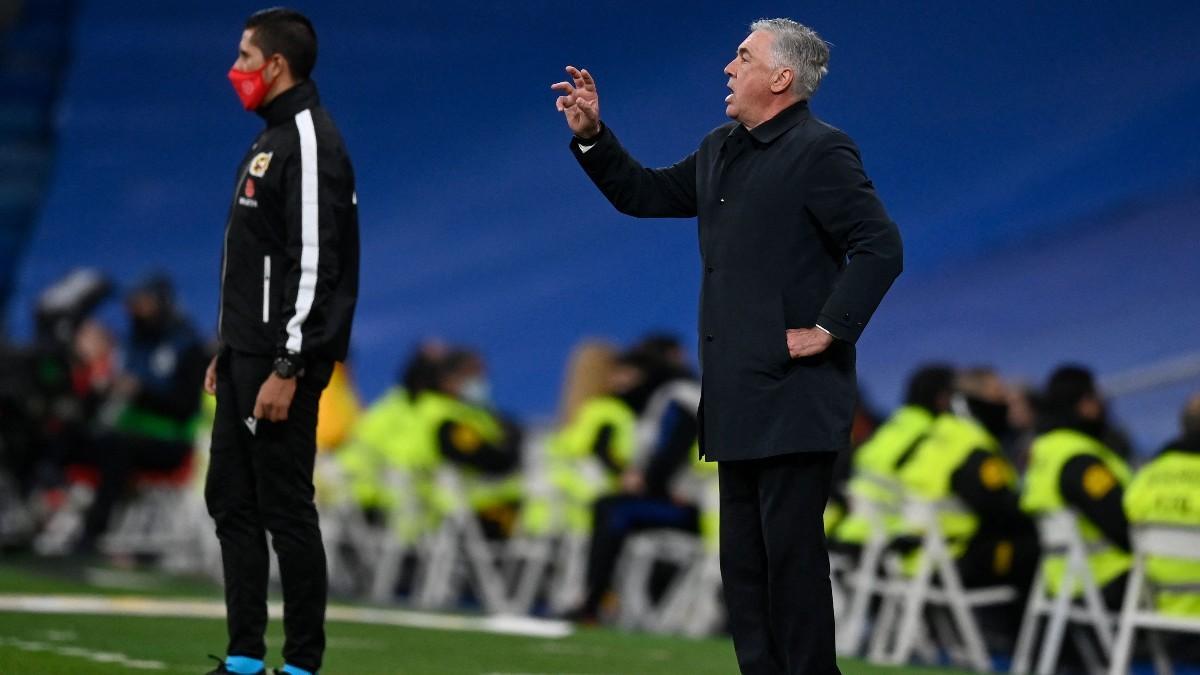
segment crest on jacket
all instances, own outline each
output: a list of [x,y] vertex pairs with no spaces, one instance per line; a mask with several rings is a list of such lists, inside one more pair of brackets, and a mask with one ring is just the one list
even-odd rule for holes
[[251,176],[262,178],[267,170],[272,159],[273,153],[269,152],[260,152],[252,160],[248,171]]

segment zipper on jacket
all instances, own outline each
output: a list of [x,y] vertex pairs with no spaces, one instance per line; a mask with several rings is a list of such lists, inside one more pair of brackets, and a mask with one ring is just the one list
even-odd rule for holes
[[[221,273],[219,293],[217,336],[219,341],[224,342],[223,325],[224,303],[224,294],[228,263],[228,251],[230,230],[235,216],[238,194],[242,188],[242,184],[248,174],[252,160],[246,160],[241,167],[238,178],[235,184],[230,209],[225,226],[223,242]],[[251,151],[256,150],[264,134],[260,133],[251,147]]]
[[236,209],[236,199],[250,167],[248,161],[243,167],[235,186],[233,197],[233,204],[226,222],[223,245],[221,279],[219,295],[218,322],[217,330],[218,340],[224,341],[223,326],[224,294],[228,263],[229,236]]
[[269,310],[270,304],[271,261],[270,255],[265,255],[263,259],[263,267],[264,271],[263,286],[262,319],[263,323],[269,323],[270,314]]

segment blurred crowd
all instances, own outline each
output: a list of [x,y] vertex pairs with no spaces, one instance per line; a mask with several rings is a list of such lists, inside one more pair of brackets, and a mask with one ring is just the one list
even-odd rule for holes
[[[645,567],[643,607],[664,601],[695,560],[713,565],[717,534],[716,471],[697,457],[699,383],[686,350],[676,336],[651,334],[623,347],[599,339],[581,342],[566,365],[559,411],[551,423],[524,424],[494,407],[485,357],[468,347],[431,340],[418,345],[402,362],[392,387],[364,407],[347,368],[340,365],[321,401],[316,484],[334,591],[383,599],[407,598],[424,607],[475,601],[490,610],[550,613],[581,621],[618,620],[632,603],[625,578]],[[1087,367],[1062,364],[1038,387],[1019,384],[988,367],[931,363],[912,374],[902,407],[884,416],[860,401],[850,451],[842,455],[825,521],[832,552],[855,563],[880,526],[866,511],[883,514],[888,549],[913,570],[920,562],[923,524],[909,521],[896,501],[909,496],[958,504],[938,522],[966,588],[1008,585],[1019,592],[984,623],[990,641],[1012,645],[1039,568],[1050,588],[1064,572],[1061,552],[1042,548],[1036,521],[1045,514],[1068,508],[1078,516],[1092,574],[1109,609],[1119,609],[1131,563],[1131,527],[1150,521],[1200,527],[1200,396],[1182,403],[1180,433],[1135,472],[1133,450]],[[40,295],[33,342],[0,350],[0,545],[47,554],[114,553],[115,517],[145,489],[191,494],[192,508],[161,500],[153,507],[190,513],[192,531],[211,537],[211,525],[194,504],[203,476],[205,442],[213,402],[200,389],[211,348],[179,311],[169,278],[152,275],[120,293],[127,324],[120,339],[93,316],[117,291],[101,274],[86,270],[73,273]],[[1149,567],[1164,609],[1200,616],[1200,566],[1166,562]],[[692,586],[692,596],[712,591]]]
[[192,460],[201,403],[200,385],[209,359],[209,348],[178,309],[172,285],[167,276],[151,275],[125,291],[123,299],[126,321],[122,340],[94,314],[117,290],[105,276],[93,270],[77,270],[45,290],[39,297],[35,317],[36,334],[30,345],[0,345],[0,543],[9,548],[28,544],[66,503],[68,485],[86,484],[86,505],[69,543],[71,552],[92,552],[107,529],[115,506],[126,494],[130,479],[139,472],[154,472],[164,475],[185,471]]

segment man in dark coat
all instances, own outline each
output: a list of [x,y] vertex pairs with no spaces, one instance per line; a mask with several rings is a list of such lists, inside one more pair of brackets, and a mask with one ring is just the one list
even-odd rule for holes
[[722,573],[737,657],[743,673],[835,673],[834,626],[822,517],[836,453],[848,446],[855,399],[854,343],[901,268],[901,239],[864,172],[856,146],[847,135],[812,116],[807,103],[826,71],[828,47],[813,30],[786,18],[757,21],[724,72],[729,77],[726,113],[733,121],[708,134],[694,153],[664,169],[644,169],[619,143],[611,130],[601,123],[596,85],[589,71],[567,67],[572,81],[552,85],[562,94],[556,101],[574,135],[569,147],[590,178],[620,212],[639,217],[698,217],[703,272],[700,325],[703,396],[700,412],[701,454],[720,463]]

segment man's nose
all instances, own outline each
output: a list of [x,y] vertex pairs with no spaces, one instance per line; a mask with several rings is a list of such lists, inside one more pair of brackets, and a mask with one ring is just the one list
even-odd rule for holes
[[735,74],[733,70],[734,61],[730,61],[726,66],[723,72],[728,76],[732,78]]

